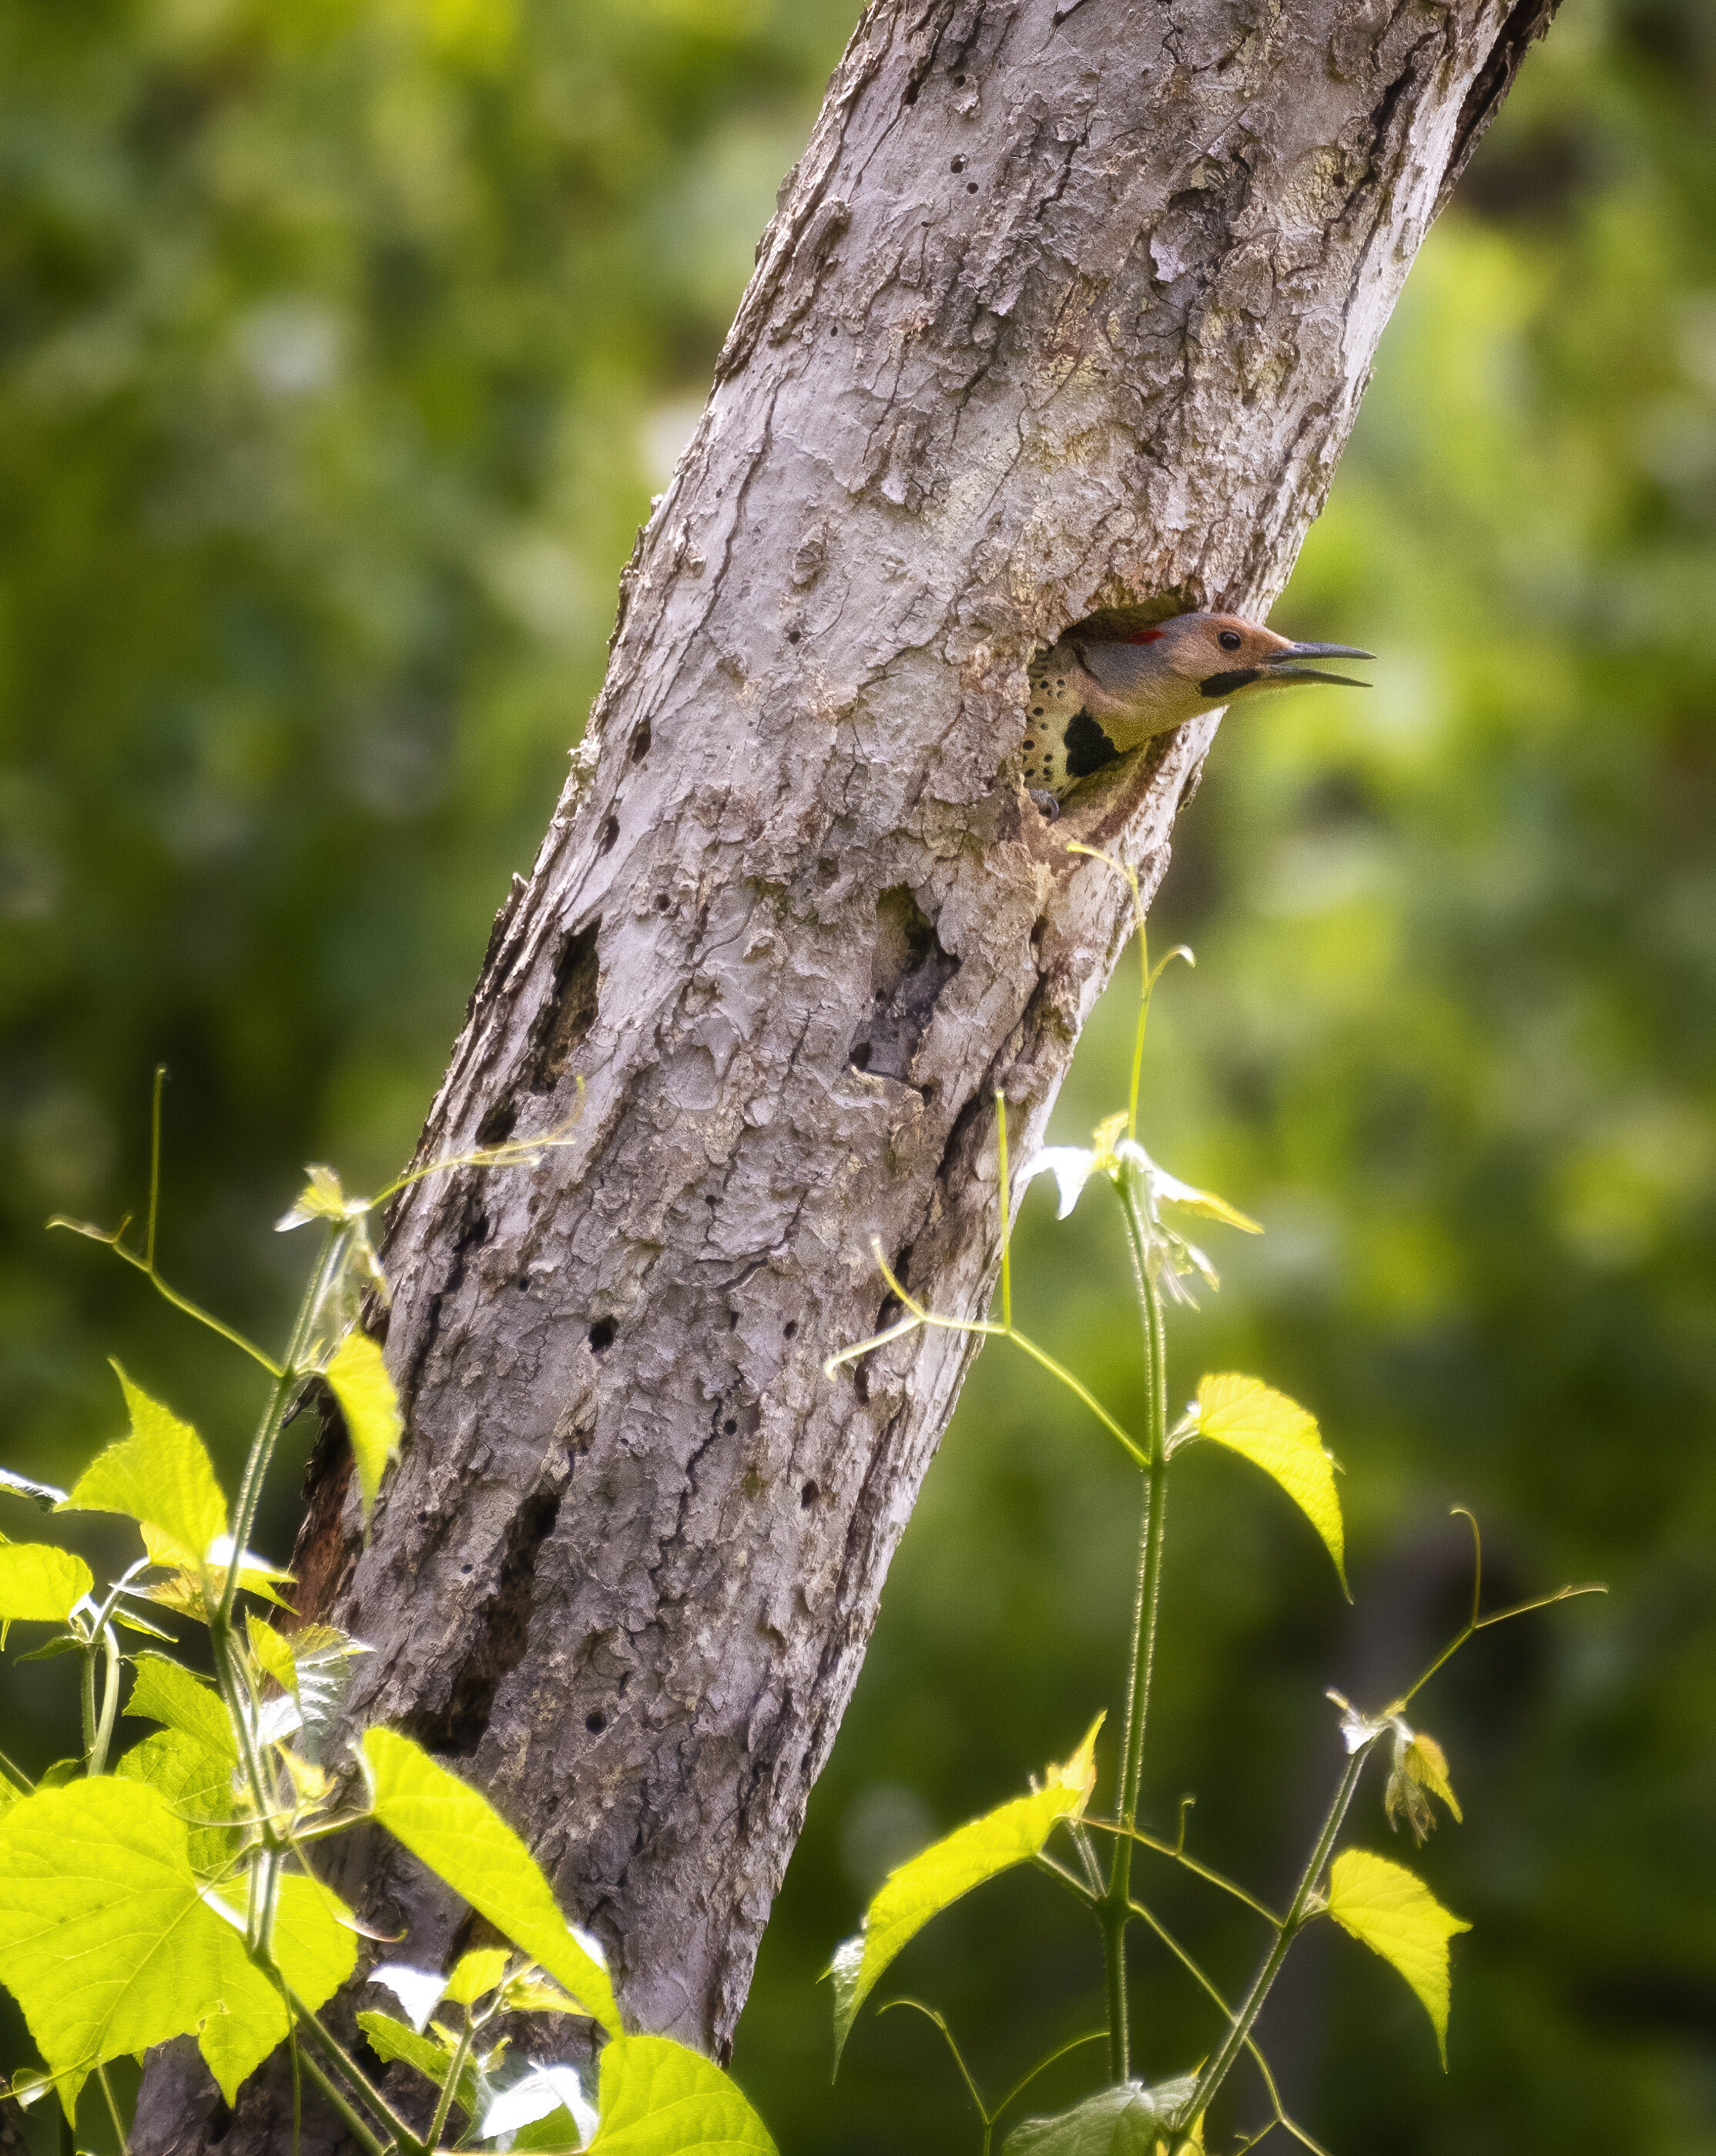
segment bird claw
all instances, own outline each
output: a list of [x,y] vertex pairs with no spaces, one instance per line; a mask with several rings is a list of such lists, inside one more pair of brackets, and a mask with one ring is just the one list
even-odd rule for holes
[[1052,822],[1059,819],[1061,813],[1061,804],[1056,796],[1046,789],[1028,787],[1027,791],[1029,797],[1046,820]]

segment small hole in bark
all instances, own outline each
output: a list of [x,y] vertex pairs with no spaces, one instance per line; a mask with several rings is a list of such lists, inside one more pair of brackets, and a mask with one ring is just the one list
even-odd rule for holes
[[965,170],[966,162],[963,157],[956,157],[951,162],[950,169],[954,174],[961,173]]
[[784,1329],[784,1334],[786,1338],[790,1339],[795,1337],[799,1328],[797,1320],[787,1321]]
[[604,823],[599,842],[599,854],[605,855],[616,843],[619,836],[619,825],[616,819],[610,815]]
[[908,85],[902,95],[902,103],[907,106],[913,105],[917,102],[919,91],[919,85],[915,81]]
[[963,87],[966,81],[966,76],[963,74],[958,74],[953,78],[954,87]]
[[853,1048],[850,1060],[853,1067],[861,1071],[868,1070],[871,1055],[871,1044],[868,1041],[861,1041]]
[[655,911],[659,913],[666,913],[670,909],[671,901],[670,897],[666,893],[658,894],[654,902]]
[[801,1508],[809,1509],[814,1505],[820,1494],[817,1484],[813,1481],[807,1481],[803,1486],[800,1495]]
[[467,1563],[461,1565],[460,1568],[462,1576],[470,1576],[475,1568],[470,1563]]
[[629,749],[629,760],[635,763],[641,762],[646,756],[651,745],[651,730],[650,720],[645,719],[635,733]]
[[736,1434],[738,1425],[736,1418],[729,1417],[724,1419],[722,1425],[723,1433],[728,1435]]
[[599,1735],[607,1727],[607,1716],[602,1712],[597,1709],[585,1717],[585,1726],[588,1732],[593,1735]]
[[716,1194],[706,1194],[704,1199],[705,1205],[712,1210],[717,1208],[719,1200]]
[[853,1381],[855,1395],[861,1404],[867,1404],[871,1394],[866,1367],[861,1363],[855,1367]]
[[801,640],[802,631],[795,628],[788,630],[786,634],[786,640],[791,644],[795,644]]
[[611,1318],[604,1318],[596,1322],[589,1329],[588,1342],[593,1351],[599,1353],[605,1351],[613,1342],[615,1334],[615,1323]]
[[516,1123],[516,1110],[510,1101],[503,1101],[496,1104],[486,1115],[478,1127],[477,1140],[480,1146],[491,1146],[501,1143],[511,1136]]
[[968,182],[966,191],[968,194],[975,195],[979,192],[979,184],[974,182]]

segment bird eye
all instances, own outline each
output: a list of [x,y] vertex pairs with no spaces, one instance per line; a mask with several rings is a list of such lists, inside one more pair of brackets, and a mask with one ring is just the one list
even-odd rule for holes
[[1223,649],[1231,651],[1240,649],[1242,640],[1241,634],[1233,629],[1226,629],[1219,633],[1218,642]]

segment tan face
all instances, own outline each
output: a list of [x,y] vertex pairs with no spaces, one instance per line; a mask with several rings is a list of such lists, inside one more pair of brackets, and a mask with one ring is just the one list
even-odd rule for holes
[[1162,639],[1167,649],[1164,654],[1174,672],[1187,679],[1199,680],[1267,665],[1289,649],[1289,640],[1265,628],[1228,613],[1191,613],[1163,625]]

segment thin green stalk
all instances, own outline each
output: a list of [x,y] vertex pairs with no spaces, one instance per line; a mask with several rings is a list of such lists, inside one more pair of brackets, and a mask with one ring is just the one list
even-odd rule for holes
[[120,2156],[131,2156],[129,2140],[105,2065],[99,2065],[96,2069],[96,2076],[119,2143]]
[[96,1642],[92,1640],[80,1647],[80,1706],[83,1747],[87,1763],[94,1756],[97,1723],[95,1681]]
[[1102,1915],[1112,2077],[1117,2082],[1128,2078],[1130,2070],[1125,1934],[1130,1918],[1130,1872],[1155,1651],[1165,1530],[1167,1403],[1164,1322],[1159,1291],[1149,1262],[1146,1234],[1128,1177],[1118,1184],[1140,1305],[1147,1386],[1147,1458],[1144,1502],[1117,1816],[1123,1831],[1117,1840]]
[[[392,2156],[398,2145],[393,2137],[384,2140],[373,2132],[347,2095],[308,2050],[300,2047],[298,2056],[303,2070],[316,2085],[341,2119],[348,2134],[366,2156]],[[414,2141],[408,2145],[414,2149],[419,2145]]]
[[1329,1857],[1374,1740],[1364,1743],[1349,1758],[1297,1890],[1245,2002],[1219,2049],[1203,2071],[1186,2115],[1195,2118],[1205,2111],[1247,2041],[1263,2005],[1296,1936],[1309,1917],[1311,1897]]
[[[100,1638],[105,1654],[105,1667],[99,1717],[87,1761],[86,1772],[91,1778],[104,1774],[118,1709],[121,1670],[121,1661],[116,1639],[110,1625],[104,1628]],[[93,1650],[89,1664],[93,1671]]]
[[[426,2147],[372,2084],[331,2031],[293,1990],[282,1981],[281,1988],[290,2014],[297,2027],[346,2075],[400,2149],[413,2156]],[[301,2056],[306,2067],[320,2081],[311,2051],[301,2046]],[[367,2142],[366,2148],[380,2145]]]
[[320,1309],[346,1255],[352,1232],[350,1226],[330,1229],[320,1260],[300,1306],[283,1362],[246,1461],[233,1521],[233,1550],[220,1604],[220,1618],[229,1625],[239,1589],[242,1560],[255,1518],[264,1483],[280,1431],[302,1376],[299,1364],[306,1348]]
[[465,2020],[449,2072],[440,2091],[428,2136],[428,2145],[432,2149],[437,2147],[454,2099],[460,2077],[471,2048],[474,2030],[468,2007]]

